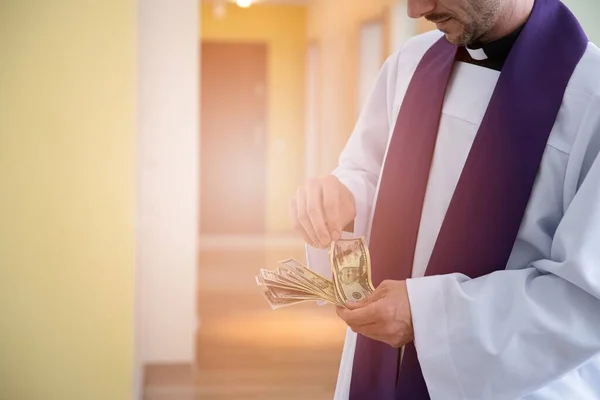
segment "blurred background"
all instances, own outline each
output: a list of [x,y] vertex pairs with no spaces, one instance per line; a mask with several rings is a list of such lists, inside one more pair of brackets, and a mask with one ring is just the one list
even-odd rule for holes
[[[426,21],[407,18],[405,0],[264,0],[260,1],[136,0],[0,0],[0,400],[143,399],[147,400],[228,399],[332,399],[345,329],[332,308],[310,304],[272,311],[258,291],[253,278],[260,268],[276,269],[278,260],[292,257],[304,261],[303,243],[292,233],[287,208],[289,199],[308,177],[326,174],[333,169],[383,61],[409,37],[434,28]],[[593,42],[600,43],[600,3],[595,0],[567,0]]]

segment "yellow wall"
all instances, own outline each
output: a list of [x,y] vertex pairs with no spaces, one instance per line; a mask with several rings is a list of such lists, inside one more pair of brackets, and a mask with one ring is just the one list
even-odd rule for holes
[[[342,7],[339,0],[309,0],[307,21],[308,39],[318,48],[320,63],[320,101],[321,115],[326,114],[327,121],[321,116],[320,135],[332,135],[330,154],[328,160],[321,160],[321,173],[327,173],[336,166],[338,156],[345,144],[356,122],[358,115],[356,107],[357,101],[357,93],[360,29],[363,23],[370,20],[381,20],[387,30],[389,29],[390,19],[390,8],[397,0],[344,0]],[[417,33],[422,33],[434,28],[432,24],[422,19],[417,22]],[[388,47],[386,57],[390,52],[388,43],[384,41],[384,47]]]
[[[306,49],[306,8],[301,6],[269,5],[258,5],[243,9],[233,5],[227,7],[226,18],[216,19],[212,12],[212,7],[205,5],[202,10],[201,38],[207,40],[248,41],[267,43],[268,49],[268,156],[267,201],[267,228],[268,232],[289,231],[288,201],[304,178],[304,80],[304,61]],[[283,141],[284,146],[277,145]]]
[[134,119],[134,2],[129,0],[79,1],[46,0],[42,1],[6,0],[0,2],[0,384],[0,399],[13,400],[110,400],[130,399],[132,391],[133,313],[133,289]]

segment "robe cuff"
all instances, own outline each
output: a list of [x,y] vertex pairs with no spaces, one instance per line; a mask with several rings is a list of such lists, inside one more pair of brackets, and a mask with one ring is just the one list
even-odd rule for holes
[[[318,273],[324,277],[331,280],[333,275],[331,270],[331,266],[329,257],[329,253],[327,249],[323,249],[315,248],[307,244],[305,246],[305,254],[307,265],[310,269]],[[342,232],[342,238],[349,238],[353,237],[352,233]],[[318,300],[317,304],[322,306],[328,304],[328,303],[324,301]]]
[[465,396],[461,387],[453,360],[450,341],[450,333],[448,329],[448,317],[445,305],[447,301],[446,294],[448,288],[456,283],[456,278],[450,275],[441,275],[406,280],[408,296],[411,310],[415,338],[414,342],[418,358],[429,393],[432,400],[441,399],[464,399]]
[[331,280],[332,276],[329,258],[329,253],[327,249],[323,249],[315,248],[307,244],[305,245],[306,253],[306,259],[307,265],[310,269],[327,278]]
[[[318,249],[306,244],[305,247],[305,254],[307,266],[312,270],[329,279],[331,279],[332,275],[330,266],[328,250],[324,249]],[[317,300],[316,303],[320,306],[328,304],[326,301],[321,300]]]

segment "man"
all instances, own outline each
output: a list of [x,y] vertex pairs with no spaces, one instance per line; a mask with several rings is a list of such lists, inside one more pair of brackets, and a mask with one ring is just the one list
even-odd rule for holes
[[413,38],[387,60],[335,170],[330,176],[316,179],[299,189],[290,206],[296,228],[308,243],[308,265],[324,273],[328,271],[327,246],[344,235],[368,237],[375,291],[368,300],[337,311],[348,327],[335,396],[339,400],[437,399],[510,400],[600,399],[600,93],[600,50],[588,41],[573,15],[557,0],[408,0],[409,17],[424,17],[436,23],[439,30]]

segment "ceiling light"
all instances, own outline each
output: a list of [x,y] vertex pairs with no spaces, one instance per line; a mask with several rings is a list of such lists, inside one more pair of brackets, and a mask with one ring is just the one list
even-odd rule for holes
[[239,7],[247,8],[248,7],[252,4],[252,0],[237,0],[236,2]]

